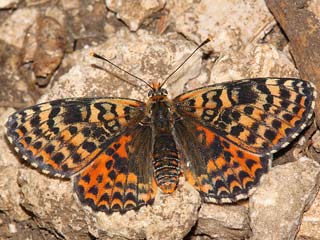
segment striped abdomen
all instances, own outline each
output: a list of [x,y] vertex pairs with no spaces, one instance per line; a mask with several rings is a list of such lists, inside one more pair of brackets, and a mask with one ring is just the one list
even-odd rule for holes
[[159,134],[155,136],[153,158],[154,174],[157,184],[164,193],[170,193],[174,191],[178,183],[179,174],[180,174],[178,153],[176,148],[176,144],[171,133],[162,133],[164,134]]
[[151,107],[151,120],[153,124],[154,138],[153,152],[153,156],[154,176],[157,184],[164,193],[170,193],[174,191],[177,185],[180,172],[179,163],[178,153],[175,142],[173,138],[172,131],[173,128],[172,123],[172,118],[170,108],[170,103],[167,101],[165,96],[161,96],[161,99],[156,99],[153,103]]

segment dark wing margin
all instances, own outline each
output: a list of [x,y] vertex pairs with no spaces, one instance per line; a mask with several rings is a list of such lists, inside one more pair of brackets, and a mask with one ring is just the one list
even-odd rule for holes
[[75,98],[73,99],[65,99],[44,103],[20,110],[11,115],[6,124],[8,139],[16,150],[28,163],[49,175],[59,177],[68,177],[82,169],[97,158],[103,151],[104,143],[111,137],[119,134],[126,129],[127,126],[137,124],[144,116],[144,110],[145,104],[138,101],[127,99],[103,98]]
[[273,153],[286,146],[307,126],[312,118],[316,95],[315,87],[310,83],[304,80],[287,78],[261,78],[259,79],[247,79],[204,87],[181,94],[173,100],[174,106],[177,114],[175,126],[175,135],[183,150],[186,158],[186,166],[185,174],[188,181],[195,186],[207,201],[214,202],[232,202],[247,197],[258,182],[263,173],[266,173]]

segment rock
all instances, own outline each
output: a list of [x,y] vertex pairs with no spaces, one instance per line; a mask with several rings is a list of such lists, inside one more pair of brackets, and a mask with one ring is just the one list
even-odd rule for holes
[[5,135],[5,130],[4,125],[7,120],[8,115],[14,112],[13,108],[3,112],[0,116],[0,212],[5,212],[9,217],[11,221],[24,221],[30,218],[20,207],[20,190],[16,180],[18,174],[18,170],[21,165],[9,147]]
[[10,147],[6,138],[5,133],[5,128],[4,126],[8,118],[8,116],[15,112],[16,111],[12,108],[9,109],[1,111],[0,120],[0,168],[2,167],[6,167],[11,166],[9,167],[17,168],[21,165],[14,154],[14,149]]
[[40,13],[34,8],[22,8],[24,9],[19,9],[16,11],[9,17],[3,22],[1,23],[0,28],[0,32],[5,33],[0,35],[0,39],[8,43],[13,45],[18,48],[21,48],[23,45],[24,39],[28,28],[34,23]]
[[[165,7],[171,10],[171,21],[175,21],[177,30],[190,39],[199,43],[210,35],[213,39],[205,48],[213,52],[211,57],[212,65],[208,66],[210,70],[210,83],[221,83],[227,81],[255,77],[278,76],[276,77],[287,76],[299,77],[299,75],[290,56],[287,49],[278,49],[276,45],[278,42],[265,43],[263,38],[269,33],[276,23],[266,6],[264,1],[260,0],[254,0],[254,5],[248,2],[242,1],[236,3],[232,1],[215,1],[214,5],[209,1],[202,1],[196,4],[191,4],[186,1],[177,3],[170,3]],[[210,24],[206,23],[210,20]]]
[[156,198],[154,205],[150,207],[141,208],[137,213],[132,211],[127,212],[125,215],[113,214],[109,217],[102,213],[97,213],[96,216],[97,225],[99,228],[104,230],[104,234],[100,235],[115,238],[119,237],[131,239],[182,239],[191,229],[196,222],[197,218],[197,212],[201,202],[199,194],[188,184],[182,180],[178,189],[173,194],[167,195],[160,194]]
[[1,68],[0,75],[0,84],[3,90],[4,91],[0,91],[0,107],[22,107],[26,105],[32,104],[34,102],[31,96],[28,92],[28,86],[19,70],[20,70],[20,55],[21,53],[19,49],[10,43],[5,42],[2,40],[0,40],[0,64]]
[[320,239],[320,193],[319,191],[314,201],[311,206],[303,215],[301,225],[298,233],[296,238],[297,240],[316,239]]
[[199,213],[198,221],[195,233],[199,235],[204,235],[209,236],[213,239],[247,239],[250,234],[250,230],[248,212],[248,206],[246,200],[244,205],[239,204],[231,205],[226,204],[224,205],[206,204],[202,204]]
[[37,44],[37,48],[35,52],[33,64],[33,70],[36,77],[38,77],[37,83],[41,86],[44,86],[48,84],[51,76],[57,68],[61,62],[64,54],[65,35],[65,31],[62,25],[54,19],[50,17],[40,17],[37,22],[38,26],[37,37],[36,35]]
[[124,21],[131,31],[137,31],[140,26],[144,20],[164,7],[166,0],[155,0],[133,1],[124,1],[106,0],[107,7],[112,11],[117,13],[117,17],[123,21]]
[[64,54],[65,36],[65,30],[63,26],[58,21],[51,17],[40,16],[34,24],[30,27],[26,36],[24,47],[24,52],[21,60],[25,63],[32,62],[32,67],[36,83],[40,86],[46,86],[49,82],[52,75],[57,68],[61,62]]
[[51,179],[44,175],[29,167],[30,168],[20,168],[17,180],[20,186],[21,196],[21,206],[36,219],[37,226],[61,235],[68,239],[72,239],[78,237],[88,235],[88,228],[92,223],[90,218],[86,214],[84,210],[73,196],[73,191],[72,184],[68,181],[57,179]]
[[308,6],[307,7],[310,12],[312,12],[320,21],[320,4],[319,0],[310,0],[312,1],[308,2]]
[[[126,97],[133,98],[144,101],[147,100],[147,93],[149,89],[144,83],[113,67],[109,64],[101,60],[91,57],[89,53],[94,52],[105,57],[124,69],[150,83],[153,81],[162,81],[193,51],[196,46],[180,38],[175,34],[169,34],[161,37],[150,35],[143,31],[138,31],[137,35],[132,35],[126,31],[122,31],[112,37],[105,43],[96,48],[74,53],[64,60],[62,64],[63,71],[69,71],[69,73],[62,77],[52,85],[52,90],[41,98],[41,102],[59,98],[84,96],[89,97],[101,97],[105,96],[116,97]],[[191,79],[197,78],[201,71],[201,53],[199,52],[167,82],[169,96],[173,97],[183,92],[185,84]],[[108,70],[106,71],[92,67],[91,63]],[[66,91],[63,89],[72,89],[72,91]],[[76,61],[77,65],[73,65]]]
[[219,0],[214,2],[214,4],[209,0],[205,0],[198,3],[193,3],[191,4],[184,0],[184,6],[181,6],[182,3],[175,5],[174,9],[169,9],[173,12],[178,11],[173,20],[176,24],[176,30],[189,38],[198,42],[205,39],[211,34],[213,37],[213,41],[209,46],[223,55],[227,52],[233,52],[242,51],[246,47],[258,41],[276,24],[273,17],[266,6],[264,0],[240,1],[235,2],[231,0]]
[[0,1],[0,9],[7,9],[16,8],[18,4],[21,1],[19,0],[4,0]]
[[0,171],[0,211],[5,212],[10,216],[11,221],[25,221],[31,217],[20,207],[20,189],[16,181],[18,172],[18,168],[11,166],[5,167],[1,166]]
[[249,200],[249,215],[251,220],[250,225],[253,235],[250,239],[295,239],[303,213],[311,203],[315,197],[319,189],[320,179],[320,165],[313,160],[304,157],[295,162],[277,166],[271,169],[270,172],[261,179],[260,185]]
[[268,76],[285,77],[291,76],[292,77],[299,77],[299,74],[292,61],[285,52],[277,49],[273,45],[269,44],[261,44],[254,46],[250,46],[247,51],[241,52],[234,52],[226,53],[217,60],[213,66],[211,70],[210,78],[212,82],[217,83],[233,80],[256,77],[264,77]]
[[[313,143],[312,145],[316,152],[319,153],[320,153],[320,132],[319,130],[317,131],[316,132],[312,137],[312,141]],[[319,160],[320,162],[320,159]]]

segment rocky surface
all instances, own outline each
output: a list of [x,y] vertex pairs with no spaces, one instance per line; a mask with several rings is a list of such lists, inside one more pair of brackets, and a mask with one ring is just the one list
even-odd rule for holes
[[302,158],[297,161],[274,167],[262,180],[258,188],[249,200],[249,207],[250,225],[253,235],[251,239],[295,239],[297,233],[300,225],[303,213],[310,205],[319,191],[320,165],[311,159],[306,158]]
[[[288,42],[262,0],[240,1],[217,1],[214,5],[207,1],[142,1],[137,5],[128,5],[131,1],[98,1],[88,4],[82,0],[62,1],[55,5],[48,1],[26,1],[26,5],[20,5],[15,1],[6,1],[19,9],[1,16],[0,31],[8,33],[0,36],[0,67],[0,82],[5,90],[0,92],[0,239],[200,239],[320,239],[319,200],[319,172],[318,134],[311,133],[298,142],[299,154],[289,163],[280,160],[289,152],[295,150],[297,145],[291,145],[279,154],[277,161],[281,163],[270,170],[249,200],[234,204],[216,205],[202,203],[198,193],[181,178],[177,191],[170,195],[158,194],[154,205],[125,213],[108,215],[82,206],[73,191],[72,179],[64,180],[50,178],[32,168],[15,154],[6,139],[3,125],[10,114],[17,108],[39,102],[68,97],[118,96],[146,100],[148,88],[142,83],[102,61],[91,57],[89,53],[96,52],[130,72],[148,81],[161,81],[184,60],[200,41],[205,39],[209,34],[213,35],[213,41],[197,53],[171,78],[166,87],[171,98],[187,90],[209,84],[250,77],[283,76],[300,77],[289,51]],[[48,86],[40,88],[31,73],[32,69],[27,62],[21,72],[18,64],[26,59],[32,63],[33,57],[19,59],[25,53],[33,56],[32,40],[26,39],[37,32],[32,30],[40,16],[52,18],[65,29],[65,55],[59,55],[62,61],[53,72]],[[303,152],[303,146],[308,143],[307,136],[312,136],[312,146]],[[304,157],[311,149],[314,160]],[[315,1],[309,5],[316,12]],[[91,65],[106,69],[104,71]]]
[[116,17],[124,21],[131,31],[136,31],[147,18],[156,13],[163,8],[166,2],[165,0],[153,0],[131,1],[125,1],[107,0],[106,3],[107,6],[111,11],[116,12]]
[[246,239],[250,236],[251,232],[249,224],[248,207],[247,201],[242,201],[241,203],[233,204],[218,205],[210,204],[203,204],[200,209],[196,231],[195,233],[198,235],[204,235],[210,237],[214,239]]
[[303,216],[299,231],[297,235],[296,239],[300,240],[309,239],[320,239],[320,193],[318,192],[317,196],[312,204],[309,209],[307,209]]

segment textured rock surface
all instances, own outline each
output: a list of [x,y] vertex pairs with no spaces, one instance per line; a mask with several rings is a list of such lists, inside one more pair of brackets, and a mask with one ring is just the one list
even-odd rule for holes
[[[165,36],[158,36],[150,35],[144,31],[139,31],[136,36],[131,34],[127,31],[123,30],[98,47],[71,55],[63,62],[62,67],[70,69],[70,73],[57,81],[52,87],[52,91],[42,97],[41,101],[45,101],[64,97],[87,96],[115,96],[135,98],[141,100],[146,100],[149,89],[144,83],[140,82],[100,60],[95,59],[89,55],[91,52],[95,52],[109,59],[123,68],[137,76],[149,82],[156,81],[160,82],[180,64],[187,56],[194,49],[195,45],[181,38],[176,34],[169,34]],[[179,72],[171,78],[168,84],[169,95],[174,96],[183,92],[186,82],[199,76],[201,68],[201,54],[199,51]],[[92,67],[91,64],[103,67],[106,71],[98,69]],[[69,88],[72,91],[64,91]],[[74,65],[76,60],[78,65]],[[90,80],[92,84],[87,84]]]
[[3,9],[8,9],[16,7],[16,6],[19,2],[21,0],[2,0],[0,3],[0,8]]
[[312,205],[303,215],[302,221],[301,224],[297,238],[298,240],[313,239],[320,239],[320,193],[319,191]]
[[166,1],[164,0],[148,0],[136,1],[132,0],[128,1],[106,0],[107,7],[111,10],[117,13],[117,17],[123,21],[124,21],[131,31],[136,31],[140,26],[146,18],[150,17],[150,16],[158,11],[163,8]]
[[18,48],[22,47],[26,32],[28,28],[29,28],[39,15],[39,13],[36,9],[30,8],[26,8],[24,9],[18,10],[13,13],[10,17],[5,20],[7,21],[2,22],[0,26],[0,32],[2,33],[6,33],[0,35],[0,39],[8,43],[13,45]]
[[[12,150],[4,136],[3,124],[13,109],[2,108],[7,106],[22,107],[16,102],[31,103],[30,95],[40,102],[68,97],[118,96],[146,100],[148,88],[142,83],[105,63],[89,56],[93,51],[104,56],[125,69],[149,82],[163,79],[184,60],[199,42],[211,34],[214,40],[192,58],[171,78],[166,87],[171,98],[184,91],[209,84],[248,77],[284,76],[299,77],[290,55],[287,40],[282,32],[275,26],[276,22],[266,7],[263,0],[237,1],[195,1],[142,1],[136,5],[127,5],[129,1],[106,1],[98,0],[89,4],[83,0],[63,1],[59,4],[51,4],[52,1],[26,1],[27,8],[22,8],[4,15],[0,14],[0,31],[8,34],[0,34],[0,81],[2,88],[0,92],[0,199],[0,239],[160,239],[181,239],[187,235],[187,239],[271,239],[289,239],[295,237],[300,221],[303,221],[296,239],[319,239],[319,194],[314,203],[309,206],[319,184],[319,166],[310,160],[299,161],[275,167],[253,195],[249,205],[247,200],[237,204],[225,205],[201,204],[199,194],[181,178],[177,192],[171,195],[158,195],[153,206],[145,207],[136,212],[130,211],[124,215],[97,213],[81,205],[73,192],[72,181],[49,178],[24,163]],[[40,13],[66,25],[66,54],[53,80],[46,89],[38,89],[34,82],[22,81],[18,66],[21,50],[30,47],[29,52],[33,56],[32,41],[23,43],[27,33],[33,34],[31,27]],[[310,6],[315,14],[319,11],[315,0]],[[107,72],[94,68],[90,64],[105,68]],[[26,63],[25,70],[31,72],[30,68]],[[38,99],[38,92],[45,93]],[[291,145],[284,152],[295,147]],[[301,150],[298,156],[306,154]]]
[[178,12],[176,22],[177,31],[181,32],[190,39],[198,41],[200,39],[204,40],[208,35],[212,35],[214,40],[210,45],[214,47],[215,51],[221,52],[223,53],[231,51],[239,51],[251,46],[262,38],[275,24],[274,19],[267,8],[263,0],[237,1],[237,3],[231,0],[219,0],[214,2],[214,4],[209,0],[204,0],[197,4],[194,4],[188,1],[185,1],[182,6],[175,2]]
[[320,180],[320,165],[313,160],[306,158],[302,158],[297,161],[274,167],[269,173],[263,177],[259,187],[249,200],[249,208],[250,224],[253,234],[252,239],[294,239],[298,231],[303,212],[307,209],[314,199],[319,189]]
[[248,206],[247,201],[243,201],[243,204],[235,204],[230,205],[226,204],[221,206],[212,204],[203,204],[199,212],[199,216],[196,230],[196,234],[209,236],[214,239],[246,239],[251,234],[249,223],[248,210]]

